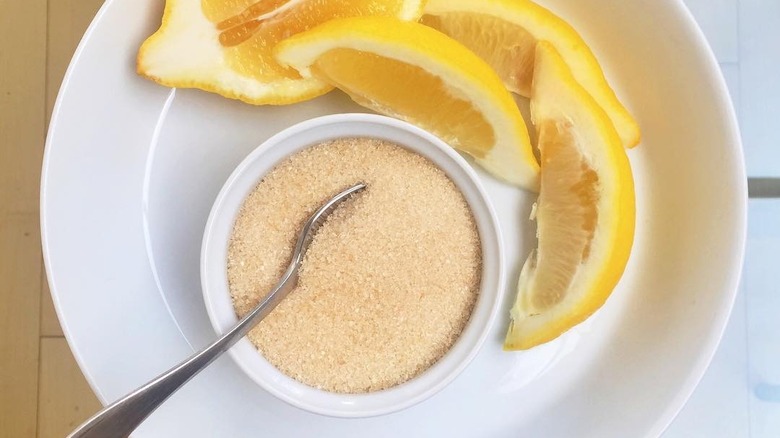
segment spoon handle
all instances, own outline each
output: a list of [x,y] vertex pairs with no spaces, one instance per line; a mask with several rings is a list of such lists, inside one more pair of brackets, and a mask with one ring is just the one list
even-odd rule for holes
[[95,438],[126,437],[170,396],[244,336],[262,319],[269,314],[294,286],[297,275],[298,264],[292,264],[279,283],[260,305],[247,315],[233,328],[207,347],[176,366],[165,372],[99,412],[70,434],[68,438]]
[[339,193],[317,209],[306,222],[298,237],[291,262],[276,287],[254,308],[246,315],[230,330],[206,348],[102,410],[70,434],[68,438],[103,438],[126,437],[170,396],[244,336],[261,320],[267,316],[288,294],[296,284],[299,267],[316,231],[335,208],[353,194],[366,188],[365,184],[359,183]]

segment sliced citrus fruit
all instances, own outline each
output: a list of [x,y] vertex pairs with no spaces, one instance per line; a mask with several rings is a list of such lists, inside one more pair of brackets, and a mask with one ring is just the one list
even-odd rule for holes
[[625,147],[632,147],[640,142],[639,127],[631,115],[621,103],[608,83],[596,58],[579,34],[565,21],[548,10],[529,0],[428,0],[421,22],[435,28],[463,43],[485,60],[498,72],[509,89],[530,98],[532,80],[534,76],[534,57],[536,42],[540,40],[549,41],[559,52],[572,71],[573,75],[606,111],[616,128]]
[[584,320],[602,306],[621,277],[627,263],[634,236],[635,205],[632,173],[627,156],[615,129],[606,113],[593,98],[575,79],[563,59],[551,44],[540,42],[535,53],[535,69],[531,100],[531,114],[538,133],[538,144],[541,155],[541,187],[535,210],[537,225],[538,247],[528,258],[521,272],[516,301],[511,311],[511,321],[504,347],[508,350],[526,349],[551,340]]
[[198,88],[255,104],[283,104],[301,101],[326,93],[331,87],[313,78],[302,79],[294,70],[280,66],[273,57],[272,50],[278,41],[334,18],[367,15],[393,16],[405,20],[417,20],[421,14],[422,0],[166,0],[161,27],[142,44],[137,57],[137,71],[142,75],[167,87]]
[[512,97],[496,74],[487,64],[461,44],[441,33],[423,25],[380,17],[359,17],[331,21],[281,42],[276,48],[277,58],[281,63],[296,68],[304,78],[315,77],[342,89],[360,104],[381,113],[405,120],[427,129],[457,149],[470,155],[483,167],[502,179],[535,190],[538,185],[538,165],[533,153],[524,121]]

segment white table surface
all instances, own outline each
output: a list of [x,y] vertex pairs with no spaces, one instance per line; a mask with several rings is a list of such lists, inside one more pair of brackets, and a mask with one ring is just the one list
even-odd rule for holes
[[[780,198],[750,199],[747,249],[741,287],[733,313],[722,342],[713,362],[689,402],[665,434],[664,438],[701,437],[733,437],[772,438],[780,437],[780,292]],[[780,0],[685,0],[709,40],[729,87],[740,123],[749,178],[771,178],[765,184],[776,197],[780,192]]]

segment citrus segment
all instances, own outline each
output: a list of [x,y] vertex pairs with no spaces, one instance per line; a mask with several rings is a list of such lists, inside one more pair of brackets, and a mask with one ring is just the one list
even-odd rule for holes
[[217,23],[239,14],[246,10],[255,4],[260,4],[265,3],[255,0],[201,0],[201,8],[207,19],[213,23]]
[[541,161],[541,176],[540,191],[535,210],[537,225],[538,247],[528,258],[520,276],[516,301],[511,311],[511,321],[504,347],[509,350],[526,349],[550,341],[588,317],[603,305],[622,275],[628,260],[634,236],[635,207],[633,179],[629,162],[618,135],[606,113],[586,90],[577,82],[563,59],[551,44],[540,42],[535,53],[535,70],[531,100],[531,113],[537,130]]
[[174,87],[198,88],[256,104],[281,104],[299,102],[328,92],[332,88],[313,78],[303,79],[292,69],[282,67],[273,58],[272,50],[280,40],[334,18],[367,15],[384,15],[406,20],[416,20],[421,12],[422,0],[265,0],[261,1],[241,0],[167,0],[161,28],[143,43],[138,54],[137,69],[140,74],[161,84]]
[[459,41],[476,53],[495,69],[510,90],[527,97],[531,96],[531,85],[534,74],[534,61],[536,42],[542,40],[547,41],[557,49],[571,70],[574,77],[595,99],[606,111],[626,147],[633,147],[640,142],[640,133],[637,123],[619,100],[608,83],[599,64],[591,50],[572,26],[548,10],[529,0],[429,0],[425,8],[421,22],[435,28]]
[[483,61],[459,43],[441,33],[423,25],[380,17],[359,17],[331,21],[281,42],[276,48],[277,58],[281,63],[296,68],[304,78],[315,77],[342,89],[358,103],[376,111],[408,121],[427,129],[459,150],[472,156],[480,165],[502,179],[535,190],[538,185],[538,165],[534,156],[523,119],[511,96],[493,70]]
[[[477,158],[485,158],[496,141],[493,129],[480,112],[469,101],[449,93],[448,87],[441,78],[428,74],[421,68],[390,58],[346,48],[331,49],[318,59],[312,67],[313,74],[329,83],[338,84],[357,103],[397,118],[416,120],[425,117],[436,130],[439,136],[448,139],[450,145]],[[414,93],[398,93],[398,87],[405,85],[414,89]],[[397,86],[387,86],[393,82]]]

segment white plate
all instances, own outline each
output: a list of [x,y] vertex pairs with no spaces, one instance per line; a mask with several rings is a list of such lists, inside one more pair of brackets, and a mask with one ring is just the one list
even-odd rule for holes
[[[137,437],[210,436],[463,436],[657,436],[668,425],[693,390],[715,351],[734,300],[742,258],[745,233],[746,192],[743,159],[735,120],[720,72],[701,34],[681,1],[594,0],[587,3],[552,0],[542,2],[574,24],[596,52],[616,89],[642,125],[644,142],[629,154],[635,171],[638,207],[637,237],[628,269],[612,298],[588,325],[551,344],[525,353],[504,353],[499,349],[507,318],[501,318],[477,359],[452,385],[424,403],[395,415],[359,420],[334,419],[309,414],[282,403],[260,389],[225,356],[157,411],[138,431]],[[174,364],[214,337],[199,291],[198,260],[202,231],[213,199],[235,165],[266,137],[298,121],[322,114],[357,110],[344,96],[336,93],[302,104],[285,107],[253,107],[194,90],[172,91],[139,78],[134,72],[136,48],[158,25],[163,1],[148,0],[108,0],[88,30],[66,75],[50,125],[43,171],[41,210],[45,260],[55,304],[68,340],[88,380],[103,401],[112,400]],[[505,239],[508,266],[517,266],[533,243],[533,228],[527,221],[531,196],[484,176],[484,183],[496,206]],[[509,269],[511,290],[518,270]]]

